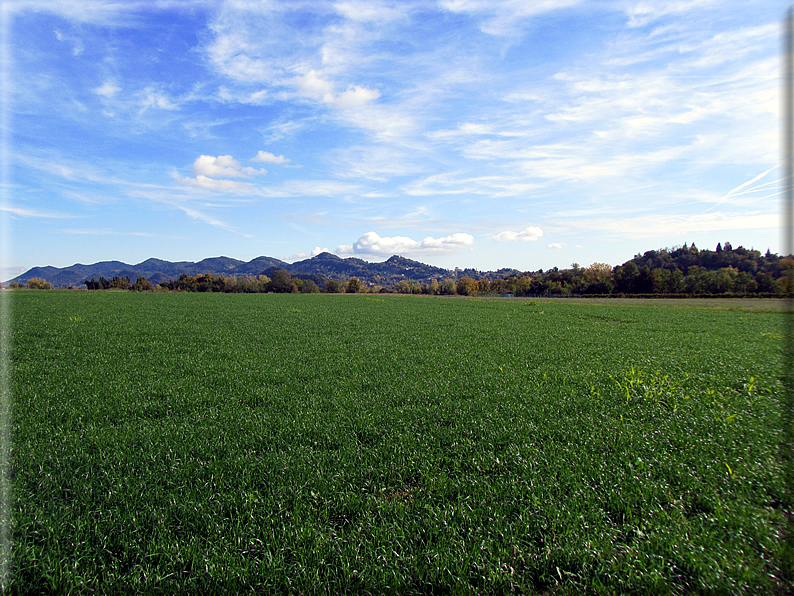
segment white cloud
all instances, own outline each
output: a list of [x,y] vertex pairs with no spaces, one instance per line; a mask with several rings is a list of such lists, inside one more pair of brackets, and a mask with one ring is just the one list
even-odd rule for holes
[[180,109],[178,105],[174,103],[166,96],[162,93],[152,88],[148,88],[144,90],[144,97],[139,102],[142,112],[152,107],[167,110],[175,110]]
[[192,218],[203,222],[214,227],[217,227],[221,229],[248,237],[251,235],[243,234],[224,222],[190,207],[176,203],[174,203],[173,206],[183,211],[187,215]]
[[547,245],[547,248],[552,249],[559,249],[563,248],[564,244],[565,243],[551,243]]
[[403,16],[403,13],[392,7],[385,6],[379,3],[368,1],[365,2],[361,1],[351,1],[335,2],[334,7],[341,15],[350,20],[356,22],[369,22],[382,23],[394,20]]
[[458,172],[446,172],[448,173],[434,175],[423,179],[414,181],[401,188],[406,194],[414,196],[437,195],[472,194],[485,195],[493,198],[518,196],[525,195],[543,186],[542,184],[532,183],[514,174],[471,177],[460,176]]
[[627,11],[629,18],[628,27],[641,27],[663,16],[674,14],[682,14],[687,12],[704,8],[717,3],[717,0],[673,0],[669,1],[661,0],[654,0],[651,2],[646,1],[634,3]]
[[350,85],[347,90],[339,94],[334,93],[334,83],[316,70],[310,70],[307,74],[296,77],[294,81],[298,91],[299,95],[320,101],[332,107],[343,109],[363,106],[380,97],[380,91],[357,85]]
[[360,196],[361,192],[360,186],[332,180],[299,180],[289,180],[278,186],[263,187],[260,193],[264,196],[275,198],[286,198],[298,196],[319,197],[344,197],[355,194]]
[[374,143],[365,145],[355,145],[334,151],[331,157],[335,170],[336,175],[345,178],[366,178],[372,180],[384,181],[396,176],[404,176],[422,171],[427,165],[426,160],[409,148],[400,147],[390,143]]
[[537,241],[543,234],[542,228],[534,227],[529,227],[519,232],[507,231],[502,232],[493,236],[493,239],[500,241]]
[[480,27],[482,32],[495,36],[513,36],[520,32],[519,20],[532,16],[578,4],[580,0],[443,0],[439,3],[443,8],[452,12],[464,12],[486,16]]
[[33,217],[37,218],[60,219],[75,217],[71,215],[48,212],[35,209],[31,209],[18,207],[14,207],[9,205],[0,205],[0,211],[6,212],[19,217]]
[[94,93],[103,96],[107,98],[111,98],[117,94],[121,89],[111,81],[107,81],[100,87],[94,89]]
[[345,108],[359,107],[364,105],[371,101],[380,97],[380,91],[355,85],[350,87],[345,91],[337,96],[330,102],[334,107]]
[[206,155],[202,155],[193,163],[193,173],[198,176],[221,177],[249,177],[254,175],[265,174],[266,170],[258,170],[252,167],[242,167],[239,162],[230,155],[223,155],[215,157]]
[[317,246],[308,253],[296,253],[283,259],[290,262],[298,260],[301,260],[316,256],[324,252],[330,252],[328,248],[322,248]]
[[335,251],[339,254],[353,254],[379,256],[388,256],[399,254],[443,253],[456,251],[474,243],[474,237],[465,233],[457,233],[441,238],[426,237],[420,242],[405,236],[381,237],[375,232],[371,231],[363,235],[352,245],[339,245]]
[[227,191],[252,190],[251,184],[230,180],[219,180],[207,177],[199,174],[194,178],[187,177],[179,180],[183,184],[213,190]]
[[333,90],[334,86],[333,82],[324,78],[322,74],[314,70],[310,70],[307,74],[295,78],[295,84],[300,95],[323,101],[330,103],[333,99]]
[[272,153],[260,150],[259,150],[256,156],[249,161],[256,162],[264,162],[268,163],[281,164],[291,161],[282,155],[277,156]]

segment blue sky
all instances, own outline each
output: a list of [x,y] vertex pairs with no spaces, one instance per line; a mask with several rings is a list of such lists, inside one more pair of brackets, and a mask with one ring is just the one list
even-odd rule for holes
[[703,249],[724,241],[779,253],[779,99],[782,3],[759,0],[624,0],[588,2],[565,0],[310,1],[136,2],[6,0],[3,4],[3,201],[4,280],[33,267],[115,260],[136,263],[151,257],[193,261],[221,255],[247,260],[263,255],[293,261],[324,251],[376,261],[397,254],[442,267],[542,269],[597,262],[617,265],[646,250],[694,242]]

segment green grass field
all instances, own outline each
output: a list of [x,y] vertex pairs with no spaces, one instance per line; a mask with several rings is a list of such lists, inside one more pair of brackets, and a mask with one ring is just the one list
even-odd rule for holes
[[29,292],[13,293],[13,544],[12,593],[417,593],[784,593],[793,589],[780,572],[786,488],[776,450],[782,438],[780,381],[781,313],[675,306],[654,302],[609,303],[450,299],[390,296]]

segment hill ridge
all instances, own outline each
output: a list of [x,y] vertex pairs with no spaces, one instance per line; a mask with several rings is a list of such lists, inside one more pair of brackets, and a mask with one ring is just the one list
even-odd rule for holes
[[184,261],[173,262],[153,257],[135,264],[112,260],[88,264],[76,263],[70,266],[60,268],[51,266],[35,267],[3,283],[24,283],[33,278],[43,278],[55,287],[80,287],[87,279],[104,277],[109,280],[116,276],[129,277],[133,283],[140,275],[156,285],[176,278],[183,274],[190,276],[205,274],[229,276],[253,276],[263,274],[271,276],[276,269],[285,269],[294,276],[314,279],[333,278],[345,281],[351,277],[357,277],[364,283],[393,283],[402,279],[421,281],[453,275],[451,271],[408,259],[396,254],[385,261],[372,263],[356,257],[344,258],[328,252],[324,252],[312,257],[291,263],[272,257],[258,256],[248,262],[224,256],[209,257],[196,262]]

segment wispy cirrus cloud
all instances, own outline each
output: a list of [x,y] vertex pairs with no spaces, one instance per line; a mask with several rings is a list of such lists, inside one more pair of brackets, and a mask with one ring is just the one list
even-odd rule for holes
[[534,227],[530,226],[525,229],[518,232],[510,231],[505,231],[492,236],[496,241],[535,241],[543,236],[543,230],[538,227]]
[[65,219],[77,217],[75,215],[36,209],[16,206],[5,204],[0,204],[0,211],[17,217],[28,218],[57,219]]
[[480,30],[491,35],[503,37],[515,36],[522,32],[521,22],[532,16],[576,5],[581,0],[538,0],[529,2],[525,0],[442,0],[440,3],[441,7],[452,12],[472,14],[481,18]]
[[193,178],[187,177],[180,179],[180,182],[185,185],[216,191],[250,191],[254,188],[251,184],[233,180],[219,179],[210,178],[200,174]]
[[[768,0],[749,5],[733,0],[585,3],[572,0],[442,0],[294,2],[286,0],[178,3],[74,1],[19,0],[57,17],[45,22],[35,10],[21,11],[19,21],[35,43],[14,55],[22,77],[11,92],[25,153],[39,160],[14,159],[13,168],[24,176],[25,194],[14,206],[45,214],[56,199],[88,218],[85,229],[103,229],[109,209],[162,209],[146,201],[177,211],[174,223],[195,221],[240,235],[252,221],[288,222],[269,236],[288,255],[311,245],[336,245],[339,228],[377,230],[346,246],[353,254],[379,256],[390,247],[452,264],[456,250],[484,262],[523,259],[522,269],[577,242],[605,251],[645,241],[645,232],[707,234],[738,225],[736,234],[767,235],[779,190],[769,171],[778,161],[779,24]],[[489,239],[483,247],[454,238],[458,229]],[[118,147],[125,141],[116,164],[98,148]],[[140,43],[142,30],[158,42],[155,46]]]

